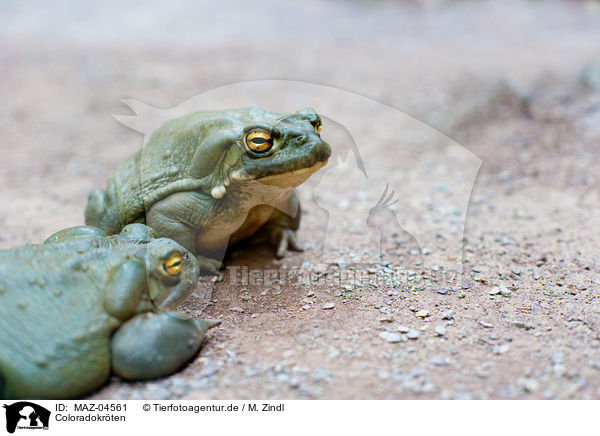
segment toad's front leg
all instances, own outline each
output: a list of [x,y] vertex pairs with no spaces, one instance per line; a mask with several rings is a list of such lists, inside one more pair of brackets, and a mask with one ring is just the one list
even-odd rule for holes
[[280,258],[284,257],[287,250],[300,251],[304,251],[297,239],[296,233],[300,223],[301,211],[298,196],[294,189],[279,205],[275,205],[273,212],[268,221],[263,225],[259,231],[262,235],[266,236],[267,239],[274,248],[276,257]]
[[147,224],[156,231],[159,236],[172,239],[183,246],[197,257],[201,274],[217,274],[223,259],[211,258],[198,255],[199,250],[196,243],[196,235],[199,228],[201,228],[212,208],[214,200],[210,196],[194,191],[176,193],[171,195],[155,204],[147,211],[146,218]]

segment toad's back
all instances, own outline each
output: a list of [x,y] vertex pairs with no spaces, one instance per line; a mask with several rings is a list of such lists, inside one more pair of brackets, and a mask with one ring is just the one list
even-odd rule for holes
[[0,397],[23,397],[44,395],[58,398],[80,391],[82,386],[89,386],[105,379],[110,371],[109,348],[110,333],[120,324],[103,310],[103,292],[111,264],[121,261],[117,257],[125,256],[107,248],[101,239],[46,245],[29,245],[11,250],[0,251]]

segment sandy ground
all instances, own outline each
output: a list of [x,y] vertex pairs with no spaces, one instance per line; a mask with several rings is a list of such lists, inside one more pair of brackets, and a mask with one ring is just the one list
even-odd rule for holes
[[[82,224],[87,192],[103,185],[121,161],[141,147],[143,136],[115,121],[111,114],[130,114],[120,99],[133,98],[166,109],[213,88],[250,80],[278,79],[308,82],[361,95],[398,109],[391,116],[383,106],[337,104],[324,88],[312,88],[305,98],[328,107],[323,135],[343,158],[352,142],[359,148],[368,177],[364,180],[337,161],[300,189],[305,214],[299,235],[307,249],[276,262],[267,246],[238,247],[231,253],[221,281],[203,280],[182,309],[196,316],[222,317],[223,324],[208,334],[202,351],[186,368],[170,378],[144,383],[126,383],[114,378],[92,398],[307,398],[311,399],[506,398],[567,398],[596,399],[600,397],[599,207],[600,67],[592,67],[600,58],[600,4],[596,2],[328,2],[297,1],[293,5],[267,0],[249,6],[244,2],[223,2],[218,8],[202,2],[178,2],[168,7],[156,2],[98,2],[88,5],[67,1],[0,3],[0,126],[2,161],[0,176],[0,249],[42,240],[57,229]],[[388,183],[400,200],[379,229],[360,227]],[[297,108],[290,93],[276,89],[259,97],[264,106]],[[231,269],[270,271],[278,278],[267,282],[232,280]],[[288,271],[311,273],[307,281],[282,278]],[[366,283],[338,274],[363,273]],[[384,258],[377,258],[379,234]]]

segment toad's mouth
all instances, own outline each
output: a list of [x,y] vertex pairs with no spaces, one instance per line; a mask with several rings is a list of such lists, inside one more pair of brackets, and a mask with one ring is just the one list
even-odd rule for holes
[[231,176],[232,180],[239,181],[248,181],[252,180],[265,185],[274,186],[284,188],[290,188],[297,187],[309,178],[314,173],[327,164],[327,160],[319,161],[308,167],[299,168],[294,170],[254,177],[248,173],[236,171]]
[[314,173],[327,164],[327,161],[319,161],[310,167],[298,169],[283,173],[270,175],[256,179],[257,182],[267,185],[285,188],[297,187],[308,179]]

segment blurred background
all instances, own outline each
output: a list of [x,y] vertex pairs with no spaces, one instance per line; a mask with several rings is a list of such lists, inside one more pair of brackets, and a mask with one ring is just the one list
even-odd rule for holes
[[[163,381],[127,386],[114,381],[99,397],[286,398],[598,398],[600,394],[600,361],[598,319],[600,182],[600,1],[341,1],[150,1],[0,0],[0,249],[40,241],[59,228],[82,224],[87,193],[104,185],[119,163],[141,147],[142,135],[118,123],[111,114],[132,114],[119,100],[131,97],[160,108],[169,108],[213,88],[245,81],[275,79],[309,82],[348,91],[382,102],[425,123],[441,138],[452,139],[482,161],[468,209],[464,245],[464,281],[441,292],[433,280],[398,292],[388,289],[353,294],[317,285],[310,299],[305,288],[275,292],[222,285],[209,306],[193,300],[188,311],[226,319],[200,357],[181,374]],[[417,242],[434,254],[448,237],[427,227],[429,222],[452,222],[452,213],[420,194],[423,209],[404,210],[422,223],[429,236]],[[391,125],[379,125],[377,114],[354,108],[355,123],[368,126],[390,145],[401,136]],[[315,207],[310,206],[300,235],[311,247],[326,226]],[[401,323],[421,333],[420,340],[390,345],[377,335]],[[428,181],[434,172],[451,174],[447,168],[406,163],[416,171],[413,180]],[[274,265],[312,268],[311,249]],[[385,155],[394,156],[394,148],[379,150],[382,181],[394,177],[394,168],[385,168]],[[460,168],[473,165],[457,155],[450,160],[459,184]],[[453,180],[440,184],[436,196],[451,196]],[[344,191],[344,176],[326,183],[334,190]],[[512,297],[491,293],[496,285],[506,285]],[[401,252],[401,240],[389,240],[389,253]],[[321,309],[324,302],[336,301],[334,316]],[[444,335],[433,335],[433,323],[444,325]],[[417,319],[412,309],[426,309],[430,315]],[[265,95],[265,101],[285,100],[286,95]],[[250,256],[239,261],[264,266]],[[385,183],[374,188],[376,201]]]

